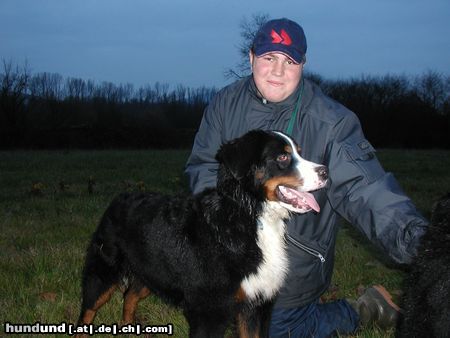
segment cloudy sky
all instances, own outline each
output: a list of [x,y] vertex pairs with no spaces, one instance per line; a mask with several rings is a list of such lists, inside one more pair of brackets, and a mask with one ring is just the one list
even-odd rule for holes
[[47,72],[58,73],[64,76],[118,83],[130,83],[136,86],[155,83],[180,84],[193,87],[206,86],[222,87],[230,81],[224,78],[224,70],[234,66],[239,62],[238,46],[240,42],[239,25],[244,17],[250,18],[255,14],[268,14],[272,18],[287,17],[300,23],[304,28],[308,42],[307,69],[328,78],[347,78],[368,75],[400,74],[415,75],[431,70],[450,75],[450,0],[281,0],[273,1],[251,0],[0,0],[0,59],[23,65],[26,61],[32,73]]

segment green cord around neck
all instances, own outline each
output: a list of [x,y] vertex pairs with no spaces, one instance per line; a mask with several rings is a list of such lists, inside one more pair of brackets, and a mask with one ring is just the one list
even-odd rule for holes
[[304,82],[302,78],[301,83],[298,98],[294,109],[290,118],[289,123],[285,131],[286,134],[290,136],[291,136],[298,112],[300,111],[301,103],[303,94],[304,86]]

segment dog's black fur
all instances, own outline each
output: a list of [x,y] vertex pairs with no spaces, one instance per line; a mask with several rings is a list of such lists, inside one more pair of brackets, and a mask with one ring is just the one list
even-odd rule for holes
[[432,214],[431,223],[419,246],[418,255],[414,261],[410,272],[405,283],[405,292],[402,307],[404,312],[397,331],[397,336],[406,338],[443,337],[450,337],[450,193],[435,204]]
[[[285,154],[289,146],[284,138],[272,132],[252,131],[242,137],[222,146],[217,155],[219,166],[217,189],[208,189],[196,196],[166,196],[154,193],[134,193],[122,194],[113,201],[105,213],[89,245],[82,280],[82,303],[79,324],[89,324],[93,322],[96,312],[110,297],[117,288],[124,292],[123,324],[132,323],[138,301],[151,292],[182,308],[190,327],[190,337],[222,337],[230,323],[237,318],[237,329],[242,336],[254,337],[267,335],[274,294],[268,297],[261,294],[251,300],[242,286],[242,281],[250,275],[256,273],[263,260],[263,252],[257,242],[258,230],[258,221],[269,198],[276,200],[277,194],[269,188],[285,180],[294,188],[302,183],[301,177],[294,177],[292,164],[279,154]],[[321,175],[326,181],[326,168],[321,166]],[[289,212],[285,210],[280,219],[280,225],[284,220]]]

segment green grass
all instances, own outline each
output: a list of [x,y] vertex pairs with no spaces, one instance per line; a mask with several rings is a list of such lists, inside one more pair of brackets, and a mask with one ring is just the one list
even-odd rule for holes
[[[80,278],[85,249],[100,217],[114,195],[125,190],[153,190],[168,193],[187,188],[182,171],[189,151],[177,150],[163,151],[32,151],[0,152],[0,268],[2,272],[0,279],[0,322],[23,323],[73,323],[77,319],[80,303]],[[428,216],[433,202],[450,188],[450,151],[424,151],[382,150],[378,155],[386,170],[393,172],[406,192],[413,200],[424,215]],[[396,295],[401,286],[402,273],[382,264],[369,246],[349,227],[345,226],[339,233],[333,288],[323,298],[330,299],[345,297],[356,297],[358,287],[381,283]],[[142,324],[174,324],[175,337],[186,337],[188,330],[184,318],[178,310],[164,304],[157,299],[150,297],[140,303],[137,318]],[[116,324],[121,318],[121,296],[117,293],[110,302],[99,311],[96,323]],[[391,337],[392,333],[381,332],[375,328],[369,328],[358,333],[359,337]],[[89,193],[89,180],[92,189]]]

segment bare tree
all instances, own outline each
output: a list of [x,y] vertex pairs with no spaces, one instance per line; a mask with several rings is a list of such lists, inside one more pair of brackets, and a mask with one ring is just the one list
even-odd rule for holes
[[230,68],[225,70],[224,74],[227,79],[234,78],[241,78],[246,76],[250,73],[249,56],[249,51],[251,50],[253,41],[257,32],[271,17],[267,14],[253,14],[251,18],[243,17],[240,24],[240,35],[242,40],[238,47],[239,57],[240,55],[240,60],[234,68]]
[[68,98],[72,99],[83,100],[86,98],[87,94],[87,87],[86,83],[83,79],[75,78],[68,78],[67,80],[66,78],[65,88],[65,92]]
[[162,102],[164,103],[168,102],[169,90],[169,84],[165,83],[156,82],[154,85],[154,89],[156,97],[158,102]]
[[30,77],[30,70],[26,61],[23,67],[15,66],[13,65],[12,61],[3,60],[3,71],[0,75],[0,119],[6,121],[6,127],[12,134],[16,134],[21,128],[22,121],[25,110],[25,104]]
[[438,111],[442,111],[441,110],[447,98],[448,100],[448,90],[445,77],[441,74],[437,72],[433,71],[429,71],[416,78],[416,86],[419,97],[426,103]]
[[63,90],[63,78],[60,74],[56,73],[50,73],[44,72],[32,76],[29,84],[29,88],[31,96],[36,97],[47,100],[62,100],[64,95]]

